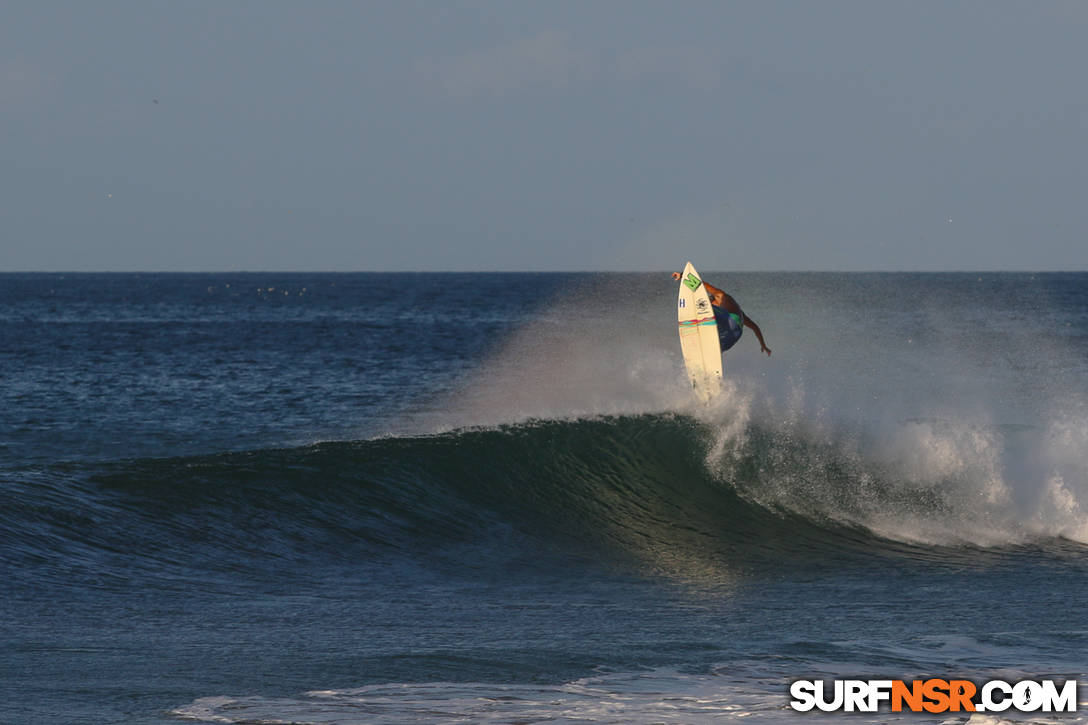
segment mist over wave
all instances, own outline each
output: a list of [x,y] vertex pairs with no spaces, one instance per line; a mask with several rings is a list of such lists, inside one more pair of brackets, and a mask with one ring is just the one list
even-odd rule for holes
[[[775,321],[764,330],[776,355],[764,359],[750,338],[726,354],[724,394],[709,406],[699,406],[688,389],[669,314],[673,286],[650,274],[624,278],[591,278],[560,295],[531,323],[522,327],[457,389],[411,425],[428,432],[536,421],[669,412],[690,416],[704,426],[711,441],[703,457],[708,473],[746,500],[767,509],[867,529],[880,536],[904,542],[993,546],[1057,536],[1088,544],[1088,402],[1083,385],[1085,363],[1078,338],[1064,336],[1070,325],[1047,294],[1032,300],[1036,319],[1018,300],[1006,301],[1017,288],[1000,280],[971,296],[955,285],[905,298],[881,295],[881,279],[846,288],[856,299],[843,299],[844,289],[831,285],[797,292],[805,304],[787,296],[773,298],[746,276],[738,295],[751,313]],[[996,300],[993,314],[979,317],[979,296]]]

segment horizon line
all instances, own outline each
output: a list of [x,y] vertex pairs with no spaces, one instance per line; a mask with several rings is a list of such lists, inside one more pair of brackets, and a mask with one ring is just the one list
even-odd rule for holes
[[[667,274],[673,270],[665,269],[654,270],[564,269],[535,270],[519,269],[475,270],[423,270],[401,269],[390,270],[268,269],[191,270],[53,270],[27,269],[23,270],[0,270],[0,276],[23,274],[41,275],[146,274],[208,275],[215,274],[660,274]],[[741,274],[1051,274],[1088,272],[1088,268],[1076,269],[972,269],[935,270],[920,269],[908,270],[874,269],[811,269],[807,270],[791,269],[718,270],[708,268],[712,273]]]

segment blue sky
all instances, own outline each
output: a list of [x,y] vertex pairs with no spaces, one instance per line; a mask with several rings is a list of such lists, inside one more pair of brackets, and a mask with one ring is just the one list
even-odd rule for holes
[[0,270],[660,270],[678,268],[686,258],[716,270],[1088,270],[1088,42],[1088,5],[1078,2],[488,2],[436,2],[7,2],[0,11]]

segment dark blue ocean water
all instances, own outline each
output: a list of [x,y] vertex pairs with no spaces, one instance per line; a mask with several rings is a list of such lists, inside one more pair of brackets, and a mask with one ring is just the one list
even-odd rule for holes
[[726,390],[711,406],[700,406],[686,389],[675,328],[675,285],[666,274],[248,274],[0,275],[0,723],[297,722],[301,723],[596,722],[826,721],[787,710],[789,680],[827,677],[1088,678],[1088,274],[711,274],[760,324],[775,355],[765,358],[747,336],[726,356]]

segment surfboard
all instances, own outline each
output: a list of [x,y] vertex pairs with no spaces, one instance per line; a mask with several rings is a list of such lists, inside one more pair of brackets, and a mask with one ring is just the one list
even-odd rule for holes
[[720,391],[722,372],[722,358],[716,323],[709,296],[695,268],[689,260],[685,266],[680,281],[678,301],[678,327],[682,353],[689,378],[696,395],[705,403]]

